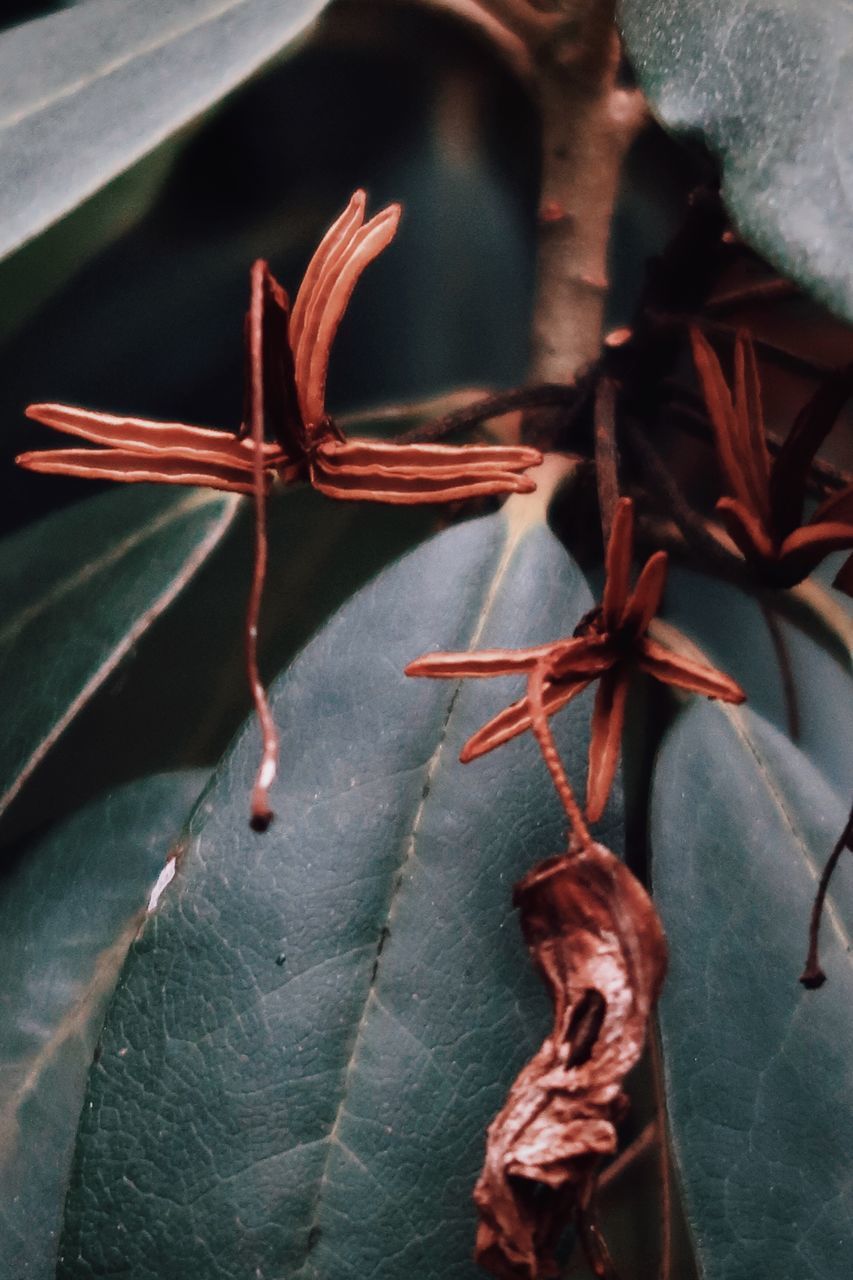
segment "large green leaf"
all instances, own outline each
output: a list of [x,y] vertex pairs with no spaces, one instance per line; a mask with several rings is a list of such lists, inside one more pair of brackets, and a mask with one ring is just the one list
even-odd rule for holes
[[3,709],[0,739],[0,816],[7,810],[68,729],[98,693],[134,655],[134,647],[180,593],[226,534],[237,509],[237,499],[201,491],[177,491],[146,487],[118,489],[49,518],[0,543],[0,705]]
[[[66,1280],[124,1270],[136,1280],[244,1280],[247,1276],[328,1278],[473,1277],[474,1212],[469,1196],[484,1149],[484,1129],[516,1071],[550,1022],[545,996],[525,956],[510,904],[512,883],[537,859],[562,847],[565,820],[529,735],[464,768],[456,760],[464,738],[517,692],[517,681],[415,681],[401,675],[405,662],[430,648],[526,644],[564,634],[591,605],[581,573],[542,524],[515,521],[515,500],[501,514],[467,523],[434,539],[381,575],[333,619],[274,688],[274,707],[283,738],[283,769],[273,800],[278,817],[263,837],[248,830],[245,805],[258,751],[254,725],[240,737],[196,817],[177,875],[132,950],[107,1021],[100,1060],[92,1071],[69,1196],[59,1272]],[[589,705],[572,704],[554,725],[573,777],[583,776]],[[618,801],[603,825],[602,839],[621,844]]]
[[703,1275],[709,1280],[748,1280],[769,1275],[782,1280],[841,1280],[849,1274],[853,1206],[849,1193],[849,1163],[853,1140],[850,1045],[853,1040],[853,959],[849,934],[853,913],[853,866],[849,857],[840,864],[822,930],[822,960],[830,978],[822,990],[807,992],[798,982],[805,956],[809,916],[819,873],[846,821],[846,807],[804,755],[757,715],[700,703],[681,715],[665,741],[657,763],[652,808],[653,882],[671,946],[671,969],[660,1008],[672,1135]]
[[50,1280],[55,1271],[63,1202],[86,1080],[108,1001],[132,937],[143,920],[146,902],[208,774],[202,770],[136,781],[90,805],[22,848],[16,867],[0,879],[0,967],[4,976],[3,1016],[0,1020],[0,1274],[15,1280]]
[[724,200],[741,232],[763,255],[848,320],[853,320],[853,157],[849,144],[850,117],[853,112],[853,11],[845,0],[620,0],[621,25],[638,78],[661,122],[681,135],[702,137],[721,162]]
[[87,4],[20,26],[0,36],[0,257],[9,253],[72,208],[190,120],[215,103],[285,45],[297,38],[322,9],[325,0],[90,0]]
[[841,795],[850,777],[849,725],[853,722],[853,682],[849,660],[845,662],[838,643],[829,643],[827,633],[792,610],[792,599],[780,593],[765,593],[766,612],[755,597],[731,584],[674,566],[668,579],[665,616],[701,646],[710,661],[726,670],[747,691],[749,707],[790,737],[792,712],[797,730],[797,745]]
[[[244,659],[244,621],[252,554],[251,502],[198,492],[125,486],[60,513],[0,543],[0,594],[6,610],[0,629],[0,703],[5,711],[0,744],[0,778],[8,802],[2,829],[7,841],[129,778],[217,762],[251,707]],[[270,565],[261,621],[263,670],[271,675],[280,670],[325,618],[371,573],[410,546],[429,527],[430,511],[332,502],[304,487],[274,495],[269,508]]]

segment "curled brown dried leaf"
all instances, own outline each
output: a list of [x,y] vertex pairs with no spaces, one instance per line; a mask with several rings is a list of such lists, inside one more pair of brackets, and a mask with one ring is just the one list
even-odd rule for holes
[[649,1017],[666,971],[666,944],[660,920],[647,892],[627,867],[602,845],[592,843],[539,864],[516,887],[514,901],[520,910],[522,930],[533,959],[549,989],[554,1005],[553,1029],[513,1083],[506,1104],[489,1128],[484,1166],[473,1195],[480,1214],[476,1259],[500,1280],[540,1280],[557,1274],[554,1252],[565,1223],[573,1217],[595,1275],[612,1275],[608,1254],[594,1219],[593,1197],[599,1162],[617,1149],[617,1125],[627,1106],[622,1081],[642,1055]]

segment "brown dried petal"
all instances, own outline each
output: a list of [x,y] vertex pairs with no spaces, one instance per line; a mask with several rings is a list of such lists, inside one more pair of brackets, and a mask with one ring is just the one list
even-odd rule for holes
[[624,1110],[623,1079],[642,1054],[649,1015],[661,987],[666,967],[666,947],[661,923],[647,893],[626,866],[601,845],[591,845],[574,854],[550,859],[533,870],[515,889],[527,946],[551,993],[554,1004],[554,1029],[514,1082],[505,1106],[489,1128],[485,1164],[473,1195],[480,1214],[476,1259],[501,1280],[539,1280],[557,1274],[553,1251],[569,1214],[583,1210],[599,1158],[617,1149],[616,1124]]

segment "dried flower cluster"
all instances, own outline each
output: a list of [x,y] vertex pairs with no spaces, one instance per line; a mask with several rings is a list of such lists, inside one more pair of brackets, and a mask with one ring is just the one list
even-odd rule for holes
[[[357,282],[368,265],[392,242],[399,223],[401,207],[391,204],[365,223],[365,193],[358,190],[324,237],[311,260],[290,312],[286,294],[263,261],[255,262],[251,275],[251,298],[248,318],[244,428],[238,433],[103,414],[57,404],[33,404],[26,411],[32,419],[105,447],[95,451],[81,447],[20,454],[18,464],[31,470],[129,482],[150,481],[253,493],[256,453],[261,451],[263,484],[307,482],[331,498],[401,504],[443,502],[501,493],[532,491],[536,484],[522,473],[541,462],[541,454],[532,448],[465,445],[396,444],[364,439],[347,440],[325,410],[325,391],[331,348]],[[257,442],[249,433],[255,400],[263,406],[263,424],[276,440]],[[251,341],[253,323],[261,329]]]
[[[808,467],[853,389],[853,365],[829,378],[799,413],[777,458],[771,461],[767,447],[760,383],[753,344],[748,334],[740,332],[735,339],[733,395],[729,390],[719,360],[707,341],[696,327],[691,332],[693,354],[714,431],[720,465],[730,495],[722,497],[716,506],[733,541],[758,577],[775,586],[791,587],[806,578],[831,552],[853,548],[853,485],[849,485],[820,503],[808,521],[803,523]],[[853,556],[840,571],[836,585],[853,584]]]
[[60,404],[32,404],[27,410],[28,417],[103,447],[26,452],[17,458],[18,465],[36,471],[126,482],[152,482],[196,486],[254,495],[256,507],[256,555],[246,627],[248,675],[263,738],[262,756],[252,795],[251,822],[259,831],[267,827],[273,815],[267,798],[277,770],[279,740],[258,669],[258,626],[267,559],[264,497],[274,480],[283,485],[306,481],[329,498],[407,505],[454,501],[512,492],[532,492],[536,483],[523,473],[542,462],[539,450],[520,446],[397,444],[365,439],[347,440],[325,409],[325,392],[331,348],[356,284],[364,270],[393,240],[400,220],[400,205],[390,205],[365,223],[365,192],[358,190],[324,236],[308,266],[291,312],[287,295],[262,259],[253,264],[250,279],[250,303],[245,325],[244,421],[239,433],[92,412]]
[[[665,583],[668,555],[656,551],[645,564],[633,592],[629,590],[633,543],[633,502],[625,497],[617,503],[607,554],[607,576],[601,604],[583,619],[572,636],[528,649],[426,654],[407,666],[407,675],[449,678],[498,676],[539,673],[545,714],[551,717],[595,681],[599,681],[592,718],[587,791],[587,818],[596,822],[604,811],[618,761],[628,689],[633,672],[641,671],[670,686],[735,703],[745,700],[745,693],[734,680],[714,668],[677,655],[647,635],[649,625],[659,608]],[[475,759],[532,727],[529,691],[476,732],[463,747],[460,758],[464,762]]]

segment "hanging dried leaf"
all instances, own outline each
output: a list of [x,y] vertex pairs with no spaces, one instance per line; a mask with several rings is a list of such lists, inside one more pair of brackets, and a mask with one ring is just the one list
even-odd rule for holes
[[588,1213],[599,1159],[617,1149],[616,1125],[627,1107],[621,1081],[642,1055],[649,1015],[659,992],[666,969],[666,945],[659,917],[645,890],[628,868],[603,846],[592,843],[576,852],[540,863],[516,888],[514,897],[529,950],[553,997],[554,1028],[513,1084],[506,1105],[489,1127],[485,1163],[473,1195],[481,1217],[476,1246],[477,1261],[502,1280],[538,1280],[558,1274],[553,1252],[568,1217],[575,1216],[596,1274],[606,1275],[606,1250]]

